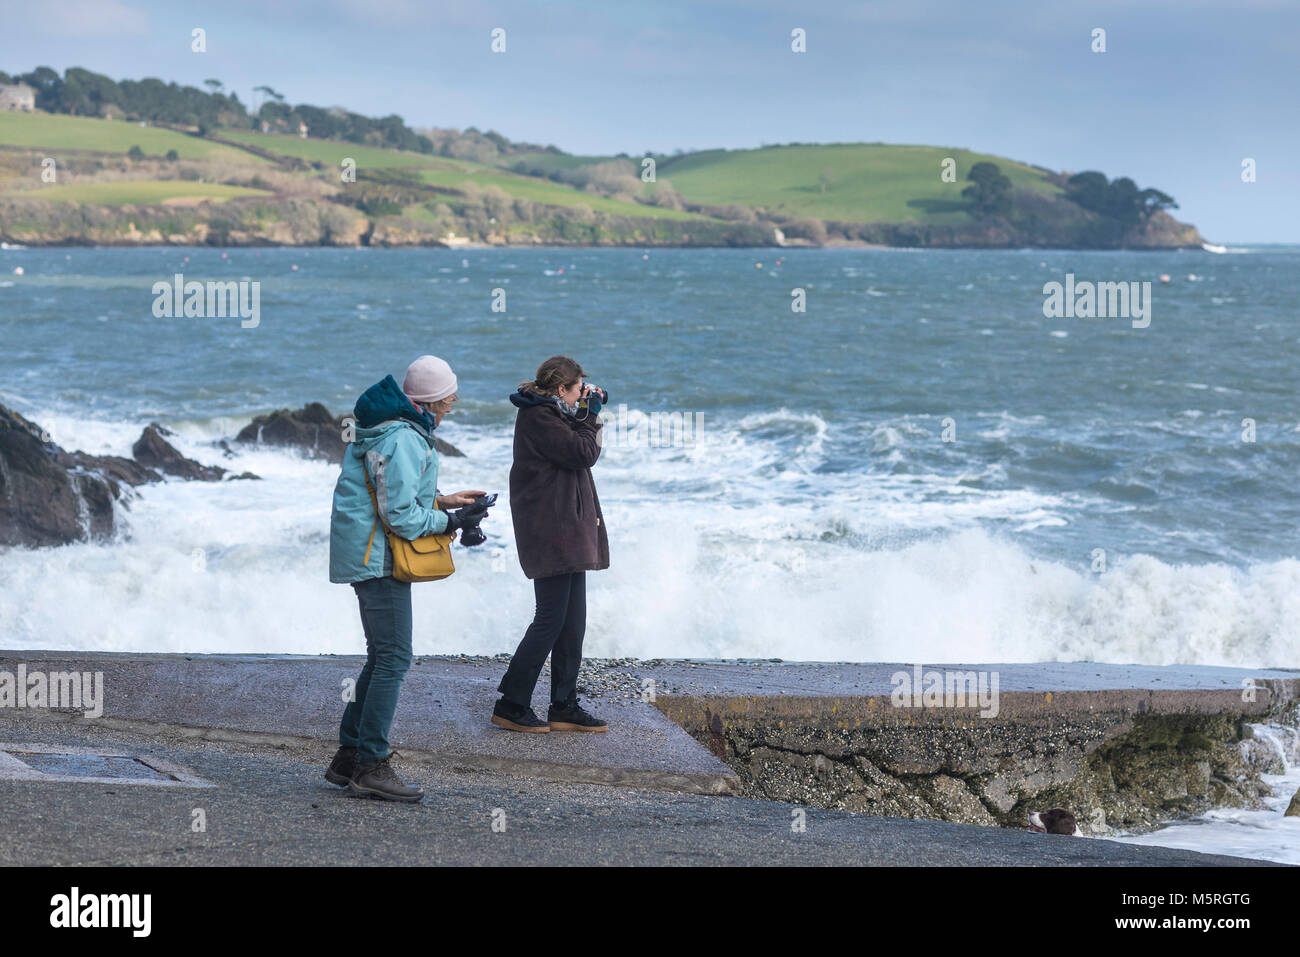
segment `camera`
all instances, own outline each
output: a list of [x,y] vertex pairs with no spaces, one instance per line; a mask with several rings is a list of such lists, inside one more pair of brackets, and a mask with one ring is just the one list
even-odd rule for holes
[[[480,529],[478,522],[472,525],[463,527],[461,531],[460,542],[462,546],[469,547],[480,545],[487,540],[487,535]],[[480,496],[475,499],[475,504],[481,505],[485,510],[496,502],[498,495],[494,494]]]

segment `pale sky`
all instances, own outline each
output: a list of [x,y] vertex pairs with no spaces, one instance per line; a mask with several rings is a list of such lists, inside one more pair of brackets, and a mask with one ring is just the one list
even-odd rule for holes
[[[476,127],[582,154],[751,147],[774,142],[884,142],[966,147],[1057,169],[1096,169],[1168,191],[1181,205],[1176,214],[1216,242],[1300,242],[1300,4],[1278,0],[1118,0],[1111,2],[920,0],[874,3],[689,0],[511,2],[507,0],[224,0],[194,4],[177,0],[0,0],[0,70],[80,66],[120,79],[153,76],[196,86],[215,76],[249,102],[255,85],[269,84],[294,103],[337,106],[372,115],[398,113],[412,126]],[[207,30],[207,53],[190,52],[192,28]],[[1106,53],[1091,52],[1093,28],[1106,29]],[[790,51],[794,28],[806,30],[807,53]],[[505,29],[506,53],[490,51],[492,29]],[[1256,160],[1257,182],[1240,181],[1244,158]]]

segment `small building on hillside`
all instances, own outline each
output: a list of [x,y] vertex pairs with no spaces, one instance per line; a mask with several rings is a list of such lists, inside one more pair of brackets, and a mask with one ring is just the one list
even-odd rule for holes
[[35,110],[35,91],[33,87],[24,83],[8,85],[0,85],[0,111],[25,111],[29,112]]

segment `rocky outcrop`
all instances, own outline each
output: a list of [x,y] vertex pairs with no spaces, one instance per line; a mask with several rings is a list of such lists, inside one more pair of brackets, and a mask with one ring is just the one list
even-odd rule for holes
[[113,533],[115,520],[114,501],[122,494],[117,481],[79,466],[61,464],[60,456],[65,454],[42,429],[16,412],[0,406],[0,545],[48,546],[108,537]]
[[[238,433],[235,441],[247,444],[260,444],[299,449],[306,457],[322,459],[336,464],[341,463],[347,443],[344,439],[344,417],[332,415],[323,404],[312,402],[297,410],[282,409],[265,415],[258,416]],[[435,436],[434,444],[440,455],[463,458],[463,453],[447,442]]]
[[318,458],[341,463],[345,444],[342,437],[344,427],[340,419],[333,416],[322,403],[312,402],[297,410],[281,409],[255,418],[237,434],[235,442],[249,444],[263,444],[297,449],[309,458]]
[[1146,222],[1132,230],[1125,238],[1125,245],[1131,248],[1154,249],[1185,248],[1201,249],[1205,241],[1193,225],[1179,221],[1163,210],[1153,213]]
[[388,248],[418,246],[445,247],[449,245],[445,240],[446,228],[440,233],[431,225],[417,222],[401,217],[385,217],[374,222],[373,230],[367,239],[368,245]]
[[137,463],[149,469],[156,469],[166,474],[189,480],[218,481],[227,473],[225,469],[213,466],[204,466],[194,460],[185,457],[164,438],[175,434],[156,423],[150,423],[133,446],[132,453]]
[[[132,458],[65,450],[56,444],[39,425],[0,405],[0,545],[53,546],[80,541],[109,539],[116,531],[116,502],[127,497],[125,489],[161,481],[167,476],[202,482],[259,478],[252,473],[232,474],[222,467],[206,465],[183,455],[168,439],[175,434],[156,422],[147,426],[132,447]],[[298,410],[282,410],[258,417],[240,432],[236,441],[299,449],[307,456],[340,463],[344,453],[343,422],[317,402]],[[439,454],[463,458],[463,453],[445,441],[435,438]],[[229,447],[223,442],[219,445],[230,455]]]
[[114,246],[159,245],[272,246],[359,246],[370,236],[371,221],[356,210],[322,199],[307,197],[236,198],[220,203],[203,202],[190,206],[171,204],[134,204],[111,206],[43,201],[28,195],[0,196],[0,240],[28,245],[91,245]]
[[1294,817],[1300,817],[1300,790],[1297,790],[1283,816]]
[[71,469],[79,468],[87,471],[96,472],[119,483],[133,487],[161,481],[163,477],[160,473],[132,459],[118,456],[98,456],[79,451],[71,452],[61,450],[54,456],[59,465]]
[[1243,739],[1238,746],[1244,760],[1252,769],[1261,774],[1274,774],[1281,775],[1287,773],[1289,763],[1300,756],[1300,727],[1289,727],[1281,725],[1272,725],[1256,730],[1256,726],[1247,724],[1243,729]]
[[[216,481],[229,476],[225,469],[203,465],[182,455],[165,437],[173,434],[155,422],[147,427],[133,447],[134,458],[95,455],[61,448],[39,426],[15,412],[0,405],[0,545],[53,546],[112,537],[116,529],[116,502],[124,497],[124,488],[162,481],[164,474],[189,480]],[[228,477],[256,479],[251,473]]]

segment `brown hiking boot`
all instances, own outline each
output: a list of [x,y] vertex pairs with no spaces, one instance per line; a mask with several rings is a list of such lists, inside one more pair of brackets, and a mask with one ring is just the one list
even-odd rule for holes
[[325,779],[330,783],[340,787],[347,787],[356,770],[357,762],[357,749],[353,747],[340,747],[336,753],[325,773]]
[[372,764],[358,765],[355,776],[348,782],[348,788],[354,795],[416,804],[425,795],[422,789],[406,785],[391,768],[388,757]]

